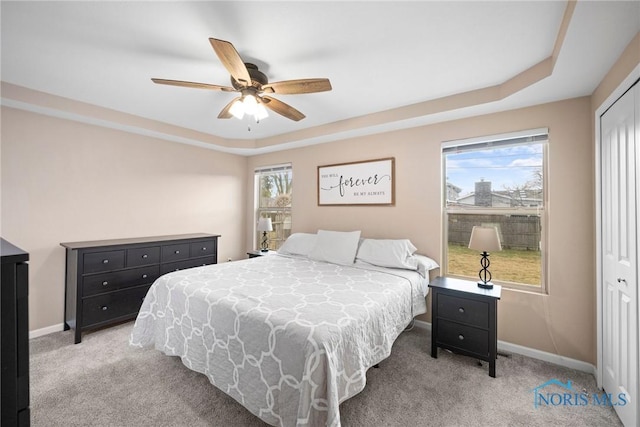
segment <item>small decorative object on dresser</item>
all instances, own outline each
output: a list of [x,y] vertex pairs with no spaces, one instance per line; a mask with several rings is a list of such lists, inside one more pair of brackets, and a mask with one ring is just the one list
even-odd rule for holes
[[501,285],[493,285],[492,289],[479,288],[475,282],[445,277],[437,277],[428,285],[432,290],[432,327],[431,356],[437,359],[437,346],[454,352],[489,362],[489,375],[495,378],[495,363],[497,356],[497,303],[501,295]]
[[28,267],[29,254],[1,238],[0,252],[1,256],[1,311],[1,349],[0,354],[1,380],[1,409],[0,424],[8,426],[28,427],[30,423],[29,386],[29,329],[28,306]]
[[66,249],[66,279],[65,330],[75,329],[75,344],[81,343],[81,332],[135,318],[149,287],[160,276],[170,272],[205,265],[217,263],[217,234],[192,234],[109,240],[61,243]]

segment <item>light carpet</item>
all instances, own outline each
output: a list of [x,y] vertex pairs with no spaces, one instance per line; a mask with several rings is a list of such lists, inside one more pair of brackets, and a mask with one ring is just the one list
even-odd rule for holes
[[[169,357],[153,349],[138,349],[127,346],[133,323],[129,322],[110,328],[84,334],[81,344],[73,345],[73,331],[59,332],[30,340],[30,374],[32,426],[124,426],[267,426],[231,398],[211,385],[206,377],[185,367],[177,357]],[[401,334],[394,345],[391,356],[367,373],[367,385],[362,392],[340,405],[342,426],[621,426],[620,422],[611,407],[589,403],[585,405],[544,405],[534,408],[534,389],[553,378],[565,383],[570,380],[576,393],[599,394],[593,375],[522,356],[498,357],[496,378],[489,377],[487,364],[440,349],[438,359],[430,358],[430,332],[424,329],[416,328]],[[553,385],[545,388],[546,392],[562,394],[568,391]]]

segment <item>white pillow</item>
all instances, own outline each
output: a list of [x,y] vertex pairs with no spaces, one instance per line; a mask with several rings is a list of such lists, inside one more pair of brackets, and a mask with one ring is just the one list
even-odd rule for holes
[[363,239],[356,255],[357,259],[377,266],[417,270],[418,264],[416,259],[411,256],[418,249],[407,239],[399,239],[395,240],[389,239]]
[[318,230],[317,237],[315,245],[308,256],[310,259],[329,262],[342,265],[350,265],[354,263],[360,237],[360,231],[346,232]]
[[280,248],[278,249],[278,253],[284,254],[308,256],[313,247],[315,246],[317,237],[316,234],[306,233],[295,233],[290,235]]
[[417,261],[417,270],[422,277],[428,277],[428,272],[434,269],[439,268],[439,264],[434,260],[426,256],[419,254],[414,254],[413,256]]

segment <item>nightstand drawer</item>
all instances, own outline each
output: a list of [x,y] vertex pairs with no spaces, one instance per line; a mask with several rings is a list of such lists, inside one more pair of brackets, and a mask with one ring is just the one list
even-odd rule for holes
[[162,254],[161,256],[162,262],[179,261],[177,260],[188,259],[190,256],[189,252],[190,248],[190,243],[185,243],[183,244],[178,244],[162,246]]
[[124,267],[125,255],[125,250],[115,250],[117,251],[98,252],[85,254],[83,260],[83,273],[92,273],[96,272],[116,270]]
[[160,249],[159,245],[154,247],[136,248],[127,250],[127,267],[133,267],[146,265],[153,264],[158,264],[160,260]]
[[483,328],[489,328],[489,304],[486,302],[474,300],[466,298],[448,295],[441,293],[438,297],[438,317],[444,318],[458,322],[472,325]]
[[83,297],[109,292],[114,290],[146,284],[150,284],[159,277],[159,265],[154,265],[145,267],[93,275],[85,277],[82,291]]
[[437,330],[437,342],[450,347],[454,347],[486,357],[489,355],[489,332],[486,330],[479,329],[456,323],[443,320],[439,320]]
[[91,297],[83,299],[83,327],[118,318],[122,318],[128,316],[135,316],[139,310],[145,296],[150,286],[142,286],[134,288]]

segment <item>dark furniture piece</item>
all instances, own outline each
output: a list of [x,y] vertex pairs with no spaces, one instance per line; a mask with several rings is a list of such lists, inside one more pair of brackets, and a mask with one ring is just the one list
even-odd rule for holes
[[8,426],[30,426],[29,389],[29,329],[28,306],[28,266],[29,254],[1,238],[0,252],[1,256],[1,348],[0,356],[1,376],[1,405],[0,424]]
[[135,318],[150,286],[159,277],[169,272],[199,266],[217,263],[217,240],[220,235],[202,234],[186,234],[165,236],[65,243],[60,244],[66,248],[66,275],[65,330],[75,329],[75,344],[81,343],[81,332]]
[[478,287],[476,282],[445,277],[437,277],[428,285],[432,290],[432,329],[431,356],[437,359],[437,348],[440,347],[461,354],[489,362],[489,375],[495,378],[495,363],[497,356],[497,302],[500,298],[501,292],[501,286],[495,284],[492,289],[485,289]]
[[249,258],[253,258],[261,256],[267,255],[273,251],[264,251],[258,250],[254,250],[252,251],[247,252],[247,256],[248,254]]

